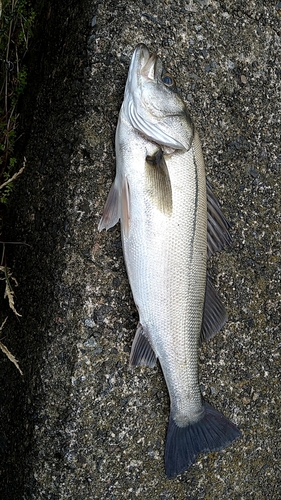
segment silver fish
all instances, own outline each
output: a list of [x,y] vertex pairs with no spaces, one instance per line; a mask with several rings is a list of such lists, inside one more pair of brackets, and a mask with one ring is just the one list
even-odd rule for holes
[[146,46],[140,43],[135,49],[130,65],[123,103],[120,111],[116,134],[116,176],[109,193],[98,229],[108,229],[121,220],[122,243],[127,271],[135,303],[139,313],[139,322],[131,351],[130,364],[154,366],[158,358],[169,390],[171,409],[166,441],[165,461],[167,477],[173,477],[188,469],[199,453],[222,449],[241,435],[236,426],[202,399],[198,379],[198,348],[200,341],[209,339],[223,326],[227,318],[225,310],[207,276],[207,257],[230,243],[229,226],[205,176],[204,162],[199,137],[183,101],[176,90],[174,79],[164,68],[160,59],[155,53],[150,54]]

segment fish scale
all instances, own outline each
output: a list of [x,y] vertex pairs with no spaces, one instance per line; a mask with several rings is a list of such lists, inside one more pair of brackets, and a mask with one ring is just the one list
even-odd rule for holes
[[240,432],[234,424],[204,401],[200,392],[198,374],[198,351],[200,340],[207,340],[220,330],[227,318],[225,310],[207,276],[207,256],[221,249],[230,242],[227,223],[213,194],[210,184],[206,184],[204,163],[200,141],[183,101],[177,93],[172,77],[167,75],[160,59],[156,54],[150,54],[145,45],[141,44],[135,49],[130,65],[123,103],[120,111],[116,134],[116,176],[108,196],[98,230],[111,228],[120,218],[123,251],[129,280],[135,303],[139,313],[139,322],[132,347],[130,362],[132,366],[141,365],[153,366],[159,360],[169,392],[171,408],[166,441],[165,464],[168,477],[173,477],[187,470],[200,452],[220,450],[239,437]]

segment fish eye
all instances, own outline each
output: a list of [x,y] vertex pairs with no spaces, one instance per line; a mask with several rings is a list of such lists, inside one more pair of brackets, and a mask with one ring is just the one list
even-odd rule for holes
[[175,81],[173,77],[168,73],[166,73],[162,75],[162,82],[168,87],[174,87],[175,85]]

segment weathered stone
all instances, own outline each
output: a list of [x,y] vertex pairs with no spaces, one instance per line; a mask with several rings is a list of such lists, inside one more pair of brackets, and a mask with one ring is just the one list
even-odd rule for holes
[[[274,2],[190,1],[144,2],[75,0],[70,2],[50,2],[45,6],[31,57],[29,88],[26,98],[26,170],[18,181],[9,219],[9,241],[26,241],[30,246],[13,246],[14,274],[19,283],[15,302],[22,317],[17,321],[10,312],[4,342],[17,358],[24,373],[23,378],[5,357],[0,355],[1,373],[1,498],[30,500],[155,499],[190,499],[279,498],[280,482],[279,418],[280,414],[280,209],[280,12]],[[163,456],[169,404],[165,383],[160,368],[128,370],[129,351],[137,324],[137,314],[130,291],[123,261],[119,228],[98,234],[97,226],[115,169],[114,134],[131,55],[136,44],[141,41],[160,53],[168,69],[173,74],[198,128],[202,140],[208,175],[232,225],[233,247],[211,260],[210,266],[229,313],[229,320],[222,333],[200,349],[200,380],[208,401],[237,423],[243,432],[243,438],[223,452],[200,456],[192,468],[180,478],[170,481],[165,478]]]

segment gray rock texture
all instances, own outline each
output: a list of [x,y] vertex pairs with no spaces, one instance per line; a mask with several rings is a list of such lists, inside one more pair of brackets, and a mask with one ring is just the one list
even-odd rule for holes
[[[43,8],[31,65],[29,85],[25,106],[26,170],[18,181],[7,225],[8,241],[24,241],[32,247],[19,245],[9,248],[10,264],[19,283],[16,293],[16,305],[22,317],[18,320],[2,308],[3,317],[10,315],[2,340],[19,360],[24,376],[20,376],[13,365],[1,354],[1,430],[0,435],[1,499],[46,500],[134,499],[151,500],[280,499],[280,267],[280,200],[281,144],[280,41],[281,2],[247,1],[179,0],[131,2],[124,0],[104,1],[74,0],[69,2],[50,2]],[[167,480],[164,470],[164,444],[169,411],[168,395],[160,368],[128,370],[128,358],[138,319],[124,267],[119,228],[98,234],[97,226],[115,170],[114,135],[132,51],[139,41],[158,52],[173,75],[200,133],[208,176],[232,226],[233,246],[210,260],[210,272],[229,312],[229,321],[221,333],[200,349],[200,376],[203,394],[209,402],[235,422],[243,432],[243,438],[222,452],[199,456],[188,472],[173,480]]]

